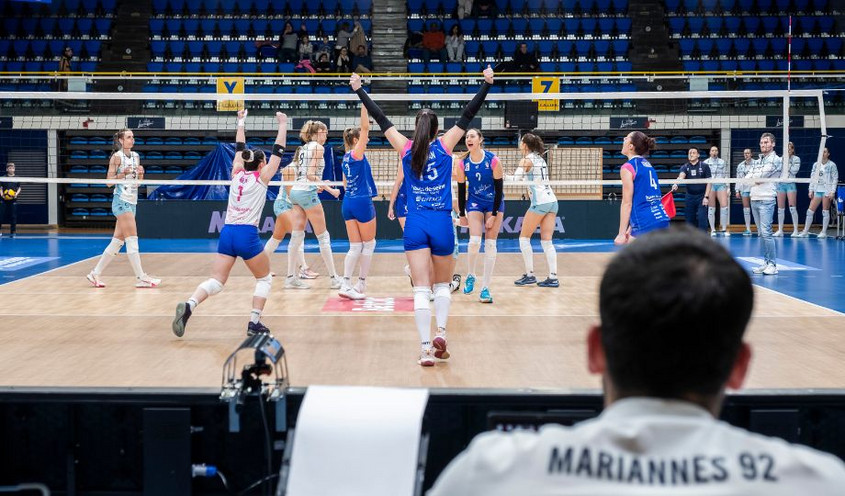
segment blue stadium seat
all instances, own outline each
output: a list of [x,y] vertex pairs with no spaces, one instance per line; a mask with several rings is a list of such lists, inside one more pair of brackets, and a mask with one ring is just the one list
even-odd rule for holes
[[701,62],[701,70],[711,72],[715,72],[720,70],[720,65],[718,60],[705,60]]
[[550,57],[551,53],[554,46],[554,42],[550,40],[542,40],[537,44],[540,57]]
[[191,57],[195,57],[196,58],[200,57],[205,46],[205,43],[202,41],[192,40],[186,42],[187,47]]
[[629,41],[625,39],[626,40],[613,40],[612,43],[614,53],[618,57],[627,57],[627,54],[629,45]]
[[829,38],[825,38],[825,45],[827,49],[829,55],[838,56],[842,50],[843,42],[842,37],[831,37]]
[[165,19],[151,18],[150,21],[150,35],[154,37],[155,36],[161,36],[165,25]]
[[765,54],[769,47],[769,40],[765,38],[756,38],[751,40],[751,43],[755,53],[758,55],[765,55]]
[[697,40],[697,46],[699,51],[702,56],[709,56],[713,49],[714,45],[714,40],[710,38],[701,38]]
[[598,24],[598,20],[595,18],[582,18],[580,24],[582,30],[585,35],[595,34],[597,30]]
[[164,14],[167,8],[168,0],[152,0],[153,10],[153,14]]
[[476,25],[479,35],[485,36],[484,35],[490,36],[493,30],[493,20],[489,19],[478,19]]
[[74,28],[76,24],[76,19],[72,18],[63,17],[58,19],[58,28],[61,35],[64,36],[64,35],[71,36],[73,32]]
[[76,27],[82,36],[86,36],[90,35],[93,27],[93,19],[89,18],[77,18],[76,23]]
[[558,70],[558,66],[557,62],[540,62],[539,67],[540,71],[543,72],[555,72]]
[[719,55],[722,56],[726,56],[730,53],[733,44],[733,40],[729,38],[716,38],[714,42]]
[[689,38],[683,38],[679,40],[679,45],[681,56],[691,56],[695,47],[696,43],[695,44],[695,39]]
[[553,38],[558,36],[560,32],[563,25],[563,20],[559,18],[548,17],[546,20],[546,28],[550,35]]
[[83,72],[91,73],[96,71],[97,62],[93,61],[82,61],[79,65],[79,70]]
[[739,70],[743,72],[752,72],[756,71],[756,60],[739,60]]
[[43,33],[47,36],[51,36],[56,28],[57,19],[53,17],[40,17],[40,26]]
[[112,19],[108,18],[99,18],[94,21],[97,34],[100,36],[109,36],[112,22]]
[[531,18],[528,22],[530,32],[534,35],[542,35],[546,30],[546,23],[544,19],[540,18]]
[[[798,16],[796,20],[796,24],[793,26],[797,27],[797,34],[813,34],[816,29],[816,17],[810,16]],[[792,34],[796,34],[795,30]],[[830,18],[832,20],[834,19]]]
[[[824,16],[822,17],[817,17],[817,23],[819,31],[821,35],[827,34],[834,35],[834,18],[830,16]],[[840,32],[844,29],[840,28]]]
[[592,40],[576,40],[575,42],[576,52],[579,57],[586,57],[589,53],[589,52],[592,47]]
[[758,61],[758,71],[773,71],[777,68],[774,60],[763,59]]
[[100,53],[101,45],[101,40],[85,40],[84,45],[85,49],[90,57],[99,57]]
[[576,66],[575,62],[560,62],[558,65],[558,71],[568,73],[572,73],[576,72]]
[[26,61],[23,68],[24,72],[41,72],[43,68],[43,61]]
[[719,16],[712,16],[710,17],[706,17],[706,25],[708,30],[711,35],[720,35],[723,25],[723,18]]
[[729,16],[724,18],[724,25],[727,35],[736,34],[739,30],[741,25],[742,19],[737,16]]
[[704,24],[704,17],[687,17],[687,25],[691,34],[701,34],[703,30]]
[[721,60],[720,63],[720,70],[725,71],[737,71],[739,67],[738,61],[734,60]]
[[179,18],[167,18],[165,21],[165,29],[169,32],[170,36],[175,36],[179,35],[182,28],[182,20]]
[[428,64],[427,68],[427,72],[432,73],[441,73],[445,72],[444,67],[444,63],[440,62],[431,62],[431,60]]
[[683,63],[683,67],[684,71],[692,72],[696,72],[701,70],[701,62],[698,60],[685,60],[681,63]]
[[798,71],[813,71],[813,61],[805,59],[801,60],[797,60],[793,59],[792,64],[792,69]]
[[761,22],[759,17],[751,16],[743,17],[743,24],[746,34],[752,35],[758,32],[760,27]]

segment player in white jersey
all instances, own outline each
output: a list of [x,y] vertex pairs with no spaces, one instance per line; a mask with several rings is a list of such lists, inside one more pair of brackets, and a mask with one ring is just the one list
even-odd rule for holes
[[[288,253],[296,253],[304,242],[306,220],[310,222],[319,243],[319,249],[330,276],[332,289],[339,289],[342,281],[336,272],[332,253],[330,236],[326,228],[325,214],[318,195],[320,191],[325,190],[338,198],[340,191],[322,183],[322,175],[325,165],[323,144],[326,142],[328,130],[325,124],[319,121],[309,120],[303,126],[300,132],[300,137],[305,144],[298,148],[293,161],[297,173],[296,184],[290,189],[290,198],[292,205],[292,230]],[[287,277],[285,283],[285,289],[308,289],[307,285],[300,280],[295,257],[289,257]]]
[[[531,133],[526,133],[520,142],[519,149],[523,156],[514,176],[515,180],[535,181],[541,183],[527,186],[532,203],[525,215],[519,238],[519,244],[525,267],[525,274],[514,283],[520,286],[536,283],[539,287],[559,287],[557,272],[557,255],[552,239],[558,211],[558,201],[551,187],[544,183],[549,180],[548,164],[542,157],[545,151],[543,141],[537,136]],[[545,255],[549,271],[548,279],[538,282],[534,274],[531,237],[539,225],[540,229],[541,245]]]
[[[95,267],[85,278],[96,288],[106,287],[99,276],[119,252],[122,246],[126,243],[126,252],[136,278],[135,288],[155,288],[162,281],[145,273],[141,265],[135,216],[138,199],[138,184],[115,184],[112,211],[116,218],[116,225],[112,240],[104,251]],[[132,151],[134,144],[134,134],[132,130],[124,129],[114,134],[113,153],[109,162],[107,179],[132,180],[143,180],[144,170],[140,163],[138,152]]]
[[[714,182],[711,187],[708,199],[708,220],[711,232],[711,236],[716,236],[715,219],[716,204],[717,200],[720,208],[720,215],[721,233],[725,236],[729,236],[728,226],[730,213],[729,194],[730,191],[727,183],[718,183]],[[729,170],[726,161],[718,157],[719,149],[717,146],[711,146],[709,153],[709,158],[703,161],[709,166],[711,173],[711,177],[715,179],[721,179],[730,177]]]
[[246,334],[269,333],[269,329],[259,321],[272,285],[269,257],[265,251],[258,234],[258,224],[266,201],[268,184],[278,170],[284,151],[286,140],[287,116],[277,111],[278,130],[271,158],[267,161],[263,151],[246,149],[245,126],[247,110],[240,110],[238,114],[236,137],[237,147],[232,167],[226,218],[218,243],[217,254],[212,266],[211,277],[199,285],[188,300],[177,305],[171,331],[178,337],[184,336],[186,323],[199,304],[209,297],[221,292],[238,257],[242,258],[250,271],[257,280],[252,300],[252,308]]
[[[743,232],[743,236],[751,236],[752,233],[750,229],[751,223],[750,192],[751,187],[750,183],[736,183],[736,198],[741,199],[746,230]],[[737,179],[744,178],[751,166],[752,162],[752,154],[751,149],[747,148],[743,151],[744,160],[737,165],[736,174]]]
[[835,197],[838,180],[838,169],[836,164],[830,160],[829,150],[824,148],[821,162],[815,162],[812,169],[811,176],[811,182],[809,186],[809,196],[811,200],[807,212],[804,229],[798,236],[804,238],[809,237],[809,230],[814,218],[814,214],[820,203],[822,204],[822,229],[818,235],[818,239],[823,239],[827,238],[827,230],[830,219],[830,206]]
[[[791,237],[799,237],[799,221],[797,207],[797,188],[795,183],[787,182],[777,183],[778,229],[772,236],[779,237],[783,236],[783,228],[785,220],[785,210],[786,201],[788,200],[790,215],[792,219],[793,227]],[[788,157],[784,162],[784,169],[787,169],[786,174],[786,178],[795,178],[800,170],[801,165],[801,161],[799,157],[795,155],[795,148],[793,142],[788,142]]]
[[841,495],[845,489],[845,464],[836,456],[750,432],[717,420],[727,388],[740,389],[748,372],[752,348],[742,340],[753,309],[753,290],[749,276],[726,249],[701,232],[687,226],[650,232],[623,248],[608,265],[599,287],[599,322],[590,328],[586,338],[588,371],[601,375],[606,409],[596,418],[568,427],[550,424],[533,433],[529,430],[482,433],[445,468],[427,496],[573,495],[654,496],[710,495],[735,496]]

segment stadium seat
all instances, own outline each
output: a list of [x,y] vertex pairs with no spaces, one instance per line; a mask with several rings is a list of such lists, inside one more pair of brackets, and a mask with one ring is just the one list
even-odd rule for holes
[[687,25],[691,34],[702,34],[704,26],[704,18],[700,17],[687,17]]

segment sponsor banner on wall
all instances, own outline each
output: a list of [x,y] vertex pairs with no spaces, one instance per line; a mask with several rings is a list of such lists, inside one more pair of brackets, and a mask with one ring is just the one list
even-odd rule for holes
[[610,117],[610,129],[644,129],[648,128],[648,117]]
[[[783,116],[766,116],[766,127],[783,128]],[[799,116],[789,116],[789,128],[795,128],[804,127],[804,116],[797,115]]]
[[142,130],[149,129],[162,130],[166,128],[165,117],[127,117],[127,128],[135,130]]
[[[224,225],[227,205],[225,201],[198,201],[184,200],[142,201],[138,203],[136,220],[140,237],[146,238],[217,238]],[[618,229],[619,203],[599,200],[560,201],[559,211],[555,226],[555,238],[582,239],[613,239]],[[519,237],[524,217],[530,202],[522,200],[507,201],[500,237],[514,239]],[[377,239],[402,239],[402,232],[398,222],[387,219],[388,201],[376,201],[377,225]],[[333,239],[346,239],[346,229],[341,213],[341,201],[324,201],[323,205],[328,229]],[[272,202],[267,202],[258,226],[260,234],[264,237],[269,236],[276,224],[272,209]],[[306,227],[306,232],[313,233],[309,223]],[[469,231],[465,228],[461,228],[462,237]]]

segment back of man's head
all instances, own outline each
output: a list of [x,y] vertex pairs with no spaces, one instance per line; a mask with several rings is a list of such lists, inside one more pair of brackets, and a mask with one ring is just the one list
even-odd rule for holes
[[721,392],[737,357],[753,305],[753,292],[748,275],[725,249],[700,230],[680,227],[650,233],[638,239],[615,256],[607,268],[600,286],[601,337],[607,364],[607,372],[618,397],[645,396],[664,398],[683,398],[691,396],[713,396]]

